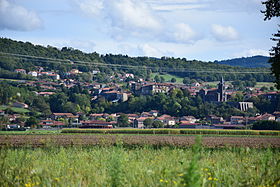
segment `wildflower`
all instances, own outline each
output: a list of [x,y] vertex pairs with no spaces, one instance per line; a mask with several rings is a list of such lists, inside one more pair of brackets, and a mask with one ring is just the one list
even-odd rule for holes
[[218,181],[218,179],[216,178],[212,179],[215,181]]
[[211,177],[209,177],[208,180],[213,180],[213,178]]
[[204,168],[204,171],[208,171],[209,169],[208,168]]
[[210,172],[206,173],[210,176],[211,176],[211,173]]
[[180,177],[184,175],[185,174],[181,173],[177,175],[180,176]]
[[176,185],[178,183],[175,181],[172,182]]
[[58,182],[60,180],[57,176],[56,178],[53,179]]
[[160,179],[160,182],[164,182],[164,180],[162,179]]
[[26,186],[24,187],[32,187],[32,183],[28,183],[24,185]]

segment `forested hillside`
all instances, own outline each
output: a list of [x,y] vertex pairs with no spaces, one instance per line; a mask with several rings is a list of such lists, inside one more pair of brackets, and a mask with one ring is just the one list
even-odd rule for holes
[[233,66],[237,66],[249,68],[266,67],[266,68],[271,66],[268,61],[269,61],[269,57],[263,56],[251,56],[253,57],[248,57],[238,58],[226,60],[219,61],[215,61],[216,63],[221,64]]
[[[259,81],[272,81],[275,79],[267,72],[270,72],[269,68],[252,68],[236,67],[218,64],[213,62],[205,62],[194,60],[188,60],[185,58],[161,57],[163,58],[139,57],[129,57],[126,55],[113,55],[111,54],[101,55],[95,52],[91,53],[85,53],[79,50],[67,47],[60,49],[50,46],[45,47],[31,44],[30,42],[22,42],[4,38],[0,38],[0,77],[17,78],[13,71],[17,68],[22,68],[28,71],[34,70],[36,66],[40,66],[50,70],[55,70],[59,73],[65,72],[73,68],[76,68],[83,72],[89,72],[93,70],[98,70],[107,74],[111,74],[114,72],[123,72],[132,73],[139,77],[145,78],[153,72],[160,72],[172,74],[182,77],[188,77],[192,79],[207,81],[217,81],[222,75],[227,80],[248,80],[253,78]],[[18,56],[19,53],[22,56]]]

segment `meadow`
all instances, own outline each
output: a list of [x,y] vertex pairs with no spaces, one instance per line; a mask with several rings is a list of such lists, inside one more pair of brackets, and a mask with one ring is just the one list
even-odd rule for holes
[[247,148],[233,148],[211,149],[202,147],[198,141],[190,148],[186,148],[164,147],[156,149],[149,146],[134,148],[127,148],[120,142],[114,146],[69,147],[58,147],[48,146],[41,148],[30,148],[26,147],[18,148],[1,148],[0,153],[0,186],[23,186],[27,187],[36,186],[138,186],[190,186],[194,187],[199,186],[279,186],[280,182],[280,150],[268,148],[263,149]]

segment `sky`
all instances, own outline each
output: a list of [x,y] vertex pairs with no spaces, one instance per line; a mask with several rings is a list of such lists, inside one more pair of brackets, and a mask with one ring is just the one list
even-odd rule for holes
[[180,57],[190,60],[194,59],[206,61],[211,61],[258,55],[268,56],[270,48],[276,44],[270,39],[277,30],[277,25],[280,21],[276,19],[264,21],[264,16],[260,11],[265,9],[260,0],[43,0],[0,0],[0,37],[10,38],[14,40],[26,41],[45,46],[50,45],[60,48],[65,46],[79,49],[85,52],[96,52],[102,54],[120,54],[132,56],[169,57]]

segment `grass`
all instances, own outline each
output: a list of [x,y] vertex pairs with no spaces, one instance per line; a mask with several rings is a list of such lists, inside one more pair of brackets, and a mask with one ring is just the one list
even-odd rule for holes
[[256,86],[254,87],[259,88],[260,88],[264,86],[270,88],[271,87],[275,87],[275,83],[271,82],[257,82]]
[[90,147],[85,148],[77,147],[64,148],[60,147],[49,147],[33,149],[29,148],[20,148],[16,149],[4,148],[0,149],[0,186],[25,186],[27,187],[36,186],[137,186],[141,187],[148,186],[212,186],[276,186],[280,184],[279,176],[280,176],[280,149],[261,149],[239,148],[213,149],[205,149],[201,147],[198,139],[197,144],[190,149],[168,148],[154,149],[150,147],[138,148],[132,149],[124,148],[121,141],[116,146]]
[[32,135],[36,134],[41,135],[58,134],[62,131],[60,130],[39,130],[31,129],[33,130],[21,131],[0,131],[0,135]]
[[153,79],[156,75],[164,77],[166,83],[167,82],[172,82],[170,81],[173,77],[174,78],[176,79],[176,83],[181,83],[182,85],[183,81],[183,78],[173,75],[169,74],[164,74],[156,73],[152,73],[152,77]]
[[61,133],[87,133],[108,134],[170,134],[175,135],[184,134],[215,135],[261,135],[276,136],[280,136],[280,131],[274,131],[266,130],[268,131],[262,130],[238,130],[208,129],[75,129],[71,128],[73,129],[62,129]]
[[30,112],[30,110],[23,108],[12,107],[4,106],[0,106],[0,110],[4,110],[8,108],[10,108],[13,112],[18,113],[26,113]]

